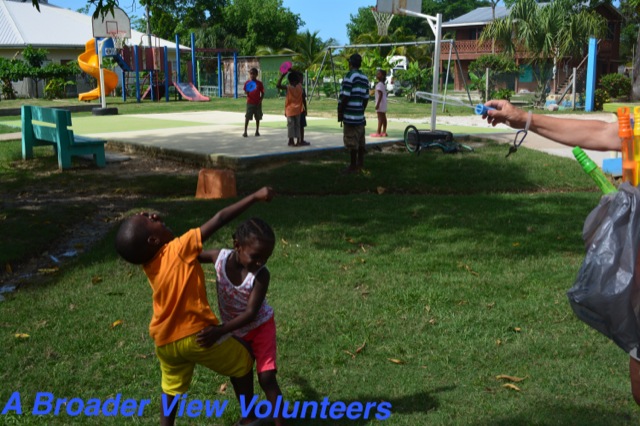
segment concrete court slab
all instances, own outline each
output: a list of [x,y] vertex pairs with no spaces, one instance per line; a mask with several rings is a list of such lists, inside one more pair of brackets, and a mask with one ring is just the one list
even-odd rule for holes
[[[251,122],[248,129],[248,137],[241,137],[244,130],[244,113],[216,111],[158,114],[145,114],[140,116],[149,119],[158,119],[158,128],[149,130],[103,132],[86,134],[86,136],[106,139],[112,147],[129,152],[151,152],[155,155],[175,157],[204,166],[242,168],[262,162],[284,161],[320,153],[329,150],[344,150],[342,135],[339,127],[331,131],[312,130],[314,120],[328,120],[309,117],[308,121],[310,125],[305,132],[305,139],[312,144],[307,147],[288,147],[286,120],[283,115],[265,114],[261,123],[281,123],[277,126],[261,126],[259,138],[255,136],[255,122]],[[186,121],[203,123],[203,125],[177,128],[162,128],[162,120]],[[368,145],[392,144],[399,140],[395,138],[377,138],[374,142],[368,137]]]

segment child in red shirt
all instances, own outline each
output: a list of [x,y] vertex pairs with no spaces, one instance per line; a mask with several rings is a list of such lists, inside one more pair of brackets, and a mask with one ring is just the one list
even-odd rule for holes
[[[247,101],[244,132],[242,136],[247,137],[247,132],[249,121],[255,117],[256,123],[256,127],[255,136],[260,136],[259,129],[259,125],[263,115],[262,110],[262,100],[265,94],[263,83],[259,80],[257,80],[258,70],[252,67],[249,73],[250,79],[244,84],[244,90],[247,95]],[[252,86],[256,85],[252,90],[248,90],[249,86],[253,82]]]

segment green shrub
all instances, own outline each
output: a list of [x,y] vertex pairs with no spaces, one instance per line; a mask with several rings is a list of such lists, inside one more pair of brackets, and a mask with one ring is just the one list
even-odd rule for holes
[[631,92],[632,88],[632,84],[630,78],[618,73],[611,73],[603,76],[600,80],[599,84],[600,88],[606,91],[610,98],[627,98]]
[[333,83],[323,83],[322,88],[322,90],[326,97],[334,97],[337,93],[335,84]]
[[1,96],[0,99],[3,98],[7,100],[11,100],[16,99],[16,93],[13,88],[12,83],[10,79],[2,79],[4,80],[0,80],[0,92]]
[[48,82],[44,90],[44,94],[46,99],[61,99],[66,97],[66,86],[76,84],[72,81],[67,81],[62,78],[51,78]]
[[610,101],[610,97],[607,91],[603,89],[599,88],[595,90],[594,108],[597,112],[603,110],[603,106],[605,102],[606,103]]
[[491,98],[494,99],[503,99],[509,101],[511,101],[510,100],[514,93],[513,91],[509,89],[503,88],[504,89],[495,90],[497,91],[493,92]]

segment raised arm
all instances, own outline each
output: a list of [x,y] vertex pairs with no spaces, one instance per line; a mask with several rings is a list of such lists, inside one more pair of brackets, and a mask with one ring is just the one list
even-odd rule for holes
[[202,240],[203,242],[219,229],[237,217],[258,201],[270,201],[273,197],[274,193],[272,189],[268,187],[264,187],[259,190],[235,203],[221,210],[204,224],[200,227]]
[[[570,146],[579,146],[587,149],[604,151],[621,149],[620,139],[618,135],[618,126],[616,122],[609,123],[602,120],[559,118],[538,114],[532,114],[529,130],[557,142]],[[494,126],[501,123],[517,129],[525,128],[529,113],[514,106],[506,100],[491,100],[484,105],[495,108],[482,117],[487,119],[488,123]]]
[[282,81],[286,74],[281,74],[280,78],[279,79],[276,84],[277,89],[282,90],[286,90],[286,85],[282,85]]

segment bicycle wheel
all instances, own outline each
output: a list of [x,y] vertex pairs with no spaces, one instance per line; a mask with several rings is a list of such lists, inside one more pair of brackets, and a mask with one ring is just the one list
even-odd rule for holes
[[414,125],[410,125],[406,127],[404,134],[404,141],[406,149],[410,153],[415,153],[420,150],[419,131]]

